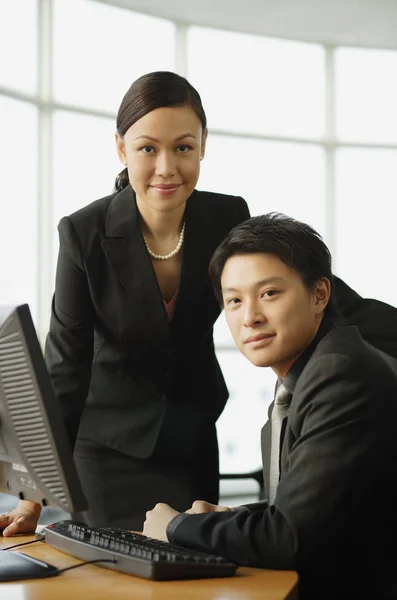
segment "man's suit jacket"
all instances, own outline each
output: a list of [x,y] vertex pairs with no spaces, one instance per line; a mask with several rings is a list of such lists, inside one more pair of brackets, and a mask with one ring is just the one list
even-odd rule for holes
[[174,415],[181,424],[175,427],[174,444],[180,444],[180,452],[187,453],[205,433],[205,427],[215,422],[227,401],[227,389],[215,355],[213,341],[213,325],[220,312],[209,278],[208,265],[213,252],[233,226],[250,216],[245,200],[239,197],[196,191],[187,199],[181,278],[173,320],[169,323],[151,260],[146,248],[139,224],[139,215],[133,190],[128,185],[124,190],[99,200],[61,220],[59,226],[60,246],[50,328],[45,345],[46,363],[73,445],[78,431],[80,436],[139,458],[151,455],[167,410],[171,428]]
[[[395,431],[397,420],[397,373],[382,354],[364,341],[356,327],[329,328],[324,324],[314,342],[296,362],[284,380],[284,385],[292,395],[288,416],[283,425],[280,462],[281,474],[274,505],[269,507],[266,502],[254,505],[254,512],[247,510],[199,515],[180,515],[171,522],[167,531],[170,541],[222,555],[238,564],[277,569],[297,569],[300,576],[302,598],[344,598],[343,590],[353,592],[352,598],[395,598],[394,575],[397,563],[397,437]],[[265,496],[269,486],[271,420],[263,427],[262,436]]]

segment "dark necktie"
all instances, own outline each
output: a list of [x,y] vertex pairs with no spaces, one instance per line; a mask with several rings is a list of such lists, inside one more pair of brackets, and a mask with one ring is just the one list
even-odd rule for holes
[[274,502],[275,497],[279,480],[280,446],[280,438],[283,419],[286,417],[290,402],[291,396],[282,383],[277,388],[275,397],[273,410],[271,416],[271,444],[270,463],[269,486],[268,502],[271,506]]

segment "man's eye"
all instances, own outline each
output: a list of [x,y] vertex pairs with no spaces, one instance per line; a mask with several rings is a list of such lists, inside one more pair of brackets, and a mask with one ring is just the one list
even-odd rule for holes
[[277,295],[278,291],[276,290],[267,290],[267,291],[263,293],[263,296],[269,297],[273,297],[273,296]]

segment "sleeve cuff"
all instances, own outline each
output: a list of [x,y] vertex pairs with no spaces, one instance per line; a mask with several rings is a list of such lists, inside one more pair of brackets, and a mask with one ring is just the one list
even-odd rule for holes
[[191,515],[184,513],[180,513],[180,514],[176,516],[169,522],[167,527],[166,530],[166,534],[169,542],[174,543],[174,534],[176,529],[182,521],[191,516]]

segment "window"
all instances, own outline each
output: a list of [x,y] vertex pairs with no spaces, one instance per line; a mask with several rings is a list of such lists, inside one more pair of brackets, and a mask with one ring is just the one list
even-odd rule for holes
[[341,48],[336,51],[336,98],[337,132],[339,138],[343,141],[397,143],[397,120],[396,116],[397,96],[397,51],[392,51],[346,48]]
[[278,211],[308,222],[322,233],[325,228],[324,196],[325,192],[324,179],[324,151],[320,146],[287,142],[275,142],[237,137],[215,135],[210,132],[198,187],[202,189],[243,196],[248,202],[252,216],[272,211]]
[[38,4],[37,0],[0,0],[0,86],[32,94],[36,92],[38,78],[37,61],[37,49],[38,43],[37,26]]
[[229,399],[225,410],[219,419],[217,425],[219,437],[220,455],[220,467],[221,473],[235,473],[253,471],[261,467],[260,428],[267,419],[268,406],[273,399],[273,395],[276,379],[274,373],[270,369],[254,367],[242,354],[234,350],[217,350],[218,360],[227,380],[229,392]]
[[324,49],[318,45],[272,39],[259,36],[194,27],[190,27],[188,35],[188,77],[199,91],[209,118],[209,127],[237,132],[295,137],[320,137],[324,130]]
[[37,156],[38,133],[37,108],[27,103],[0,96],[0,132],[1,195],[2,215],[0,223],[0,304],[10,304],[29,303],[34,320],[37,316],[37,308],[38,285],[37,276],[38,238],[38,205],[37,182],[38,167]]
[[397,306],[397,293],[394,264],[396,238],[394,212],[397,196],[397,151],[377,149],[355,148],[343,148],[338,151],[336,167],[337,215],[336,227],[337,235],[337,258],[334,271],[361,295],[385,301],[393,305]]
[[54,162],[53,175],[53,220],[54,252],[53,267],[55,271],[58,248],[58,238],[57,225],[60,218],[77,210],[95,200],[113,193],[115,179],[118,173],[124,168],[118,159],[114,134],[116,128],[114,120],[64,111],[55,111],[53,119],[53,143],[54,151],[53,158]]
[[53,119],[54,169],[53,174],[54,228],[61,217],[74,211],[99,198],[112,193],[116,176],[124,167],[119,161],[116,149],[115,136],[116,125],[115,120],[93,116],[82,115],[73,112],[55,111]]
[[117,110],[123,96],[134,80],[142,74],[155,70],[175,70],[174,48],[175,26],[171,22],[88,0],[54,0],[54,59],[53,63],[54,95],[56,101],[113,112]]

